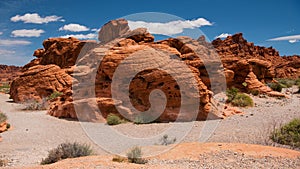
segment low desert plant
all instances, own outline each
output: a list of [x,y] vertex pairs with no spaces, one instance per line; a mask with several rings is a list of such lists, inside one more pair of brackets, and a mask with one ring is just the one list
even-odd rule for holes
[[268,83],[268,86],[274,91],[282,92],[281,91],[283,90],[281,89],[285,87],[285,86],[279,83]]
[[277,79],[278,83],[281,84],[282,87],[285,88],[289,88],[293,86],[294,84],[295,86],[296,80],[290,79]]
[[43,159],[41,163],[42,165],[54,163],[61,160],[69,158],[75,158],[79,157],[92,155],[93,151],[90,146],[86,144],[82,144],[75,142],[73,143],[63,143],[61,144],[56,148],[50,151],[47,158]]
[[48,104],[48,103],[47,99],[43,98],[45,99],[41,99],[43,100],[41,101],[40,102],[32,99],[30,99],[23,103],[25,106],[24,110],[47,110]]
[[261,93],[257,90],[251,90],[250,92],[253,96],[257,96]]
[[6,125],[7,130],[8,129],[12,128],[11,127],[11,126],[8,122]]
[[231,88],[226,90],[227,102],[230,102],[235,98],[239,91],[237,88],[233,87]]
[[133,124],[147,124],[157,122],[157,117],[154,115],[148,112],[146,113],[141,113],[136,116],[133,122],[135,123]]
[[5,114],[1,112],[0,113],[0,123],[2,123],[6,121],[7,119],[7,118],[6,114]]
[[242,93],[238,93],[234,98],[231,103],[232,103],[232,105],[240,107],[252,107],[254,104],[252,98],[246,94]]
[[54,91],[51,95],[47,97],[47,100],[52,100],[56,98],[61,96],[62,95],[64,94],[62,92]]
[[110,125],[116,125],[120,124],[124,122],[120,117],[114,114],[110,113],[107,117],[106,121],[107,119],[107,124]]
[[167,134],[166,134],[161,138],[160,138],[159,142],[160,140],[160,145],[167,145],[172,144],[176,142],[176,137],[172,139],[171,140]]
[[147,161],[146,160],[142,158],[142,151],[140,147],[136,146],[137,147],[133,147],[127,154],[128,161],[132,163],[141,164],[145,164]]
[[293,120],[277,129],[274,129],[274,130],[271,134],[270,138],[275,142],[279,143],[280,144],[289,145],[293,147],[300,148],[300,119],[293,119]]
[[0,85],[0,92],[2,92],[8,94],[10,90],[10,85],[7,83],[2,83],[4,84]]

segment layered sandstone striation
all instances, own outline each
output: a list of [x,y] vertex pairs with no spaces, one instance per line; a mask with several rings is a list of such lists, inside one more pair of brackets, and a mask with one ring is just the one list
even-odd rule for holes
[[[85,121],[104,121],[108,114],[113,113],[133,120],[140,115],[156,119],[161,122],[165,122],[178,120],[182,121],[199,120],[222,118],[233,113],[241,113],[237,110],[229,107],[218,107],[219,103],[212,97],[228,87],[236,87],[244,91],[256,90],[272,95],[279,95],[264,84],[278,77],[287,77],[296,78],[299,74],[299,56],[281,58],[275,49],[256,46],[252,43],[246,41],[241,34],[230,36],[224,40],[217,39],[211,43],[206,42],[204,36],[196,40],[186,37],[171,38],[154,43],[154,37],[144,28],[130,30],[127,21],[123,19],[108,22],[102,27],[98,37],[99,44],[93,41],[80,41],[74,38],[54,38],[43,41],[44,49],[38,49],[33,53],[37,58],[24,67],[23,74],[13,81],[10,93],[15,102],[22,102],[32,98],[38,101],[56,91],[63,92],[62,96],[53,100],[50,106],[49,114],[56,117],[75,118]],[[193,105],[199,105],[197,108],[198,114],[193,114]],[[185,111],[181,111],[182,106]],[[158,88],[161,92],[157,93]]]

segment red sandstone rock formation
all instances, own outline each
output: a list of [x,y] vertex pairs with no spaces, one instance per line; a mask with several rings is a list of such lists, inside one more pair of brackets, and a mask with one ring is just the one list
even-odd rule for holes
[[[194,118],[198,120],[209,118],[219,118],[240,112],[227,107],[224,111],[218,109],[212,95],[225,90],[225,83],[228,87],[235,86],[245,91],[256,90],[273,95],[279,94],[264,86],[266,82],[272,81],[274,77],[297,77],[299,72],[299,57],[293,57],[281,58],[276,50],[270,48],[260,47],[246,41],[241,34],[230,36],[224,40],[217,39],[210,44],[201,36],[197,41],[187,37],[180,37],[154,42],[154,37],[144,29],[129,30],[127,20],[121,20],[111,21],[103,26],[99,34],[100,45],[89,41],[82,41],[72,38],[55,38],[44,41],[44,49],[37,49],[34,54],[37,58],[24,67],[24,73],[12,83],[10,95],[18,103],[32,98],[39,100],[55,91],[63,92],[65,94],[51,102],[49,114],[56,117],[75,118],[85,121],[104,121],[109,113],[127,115],[131,117],[137,113],[133,110],[156,112],[162,102],[161,100],[150,100],[149,95],[155,89],[159,89],[166,95],[166,107],[158,117],[158,121],[174,121],[178,119],[185,121],[193,119],[193,115],[188,111],[178,115],[182,106],[188,109],[195,104],[194,99],[199,103],[198,115]],[[177,74],[179,79],[183,79],[187,88],[193,88],[194,83],[189,79],[195,79],[196,87],[199,91],[195,93],[188,90],[181,93],[179,84],[169,73],[161,69],[170,65]],[[128,90],[128,95],[123,95],[111,90],[113,79],[123,81],[117,88]],[[125,86],[126,77],[130,76],[130,72],[134,72],[141,64],[150,68],[138,72],[132,78],[129,85]],[[180,60],[187,66],[191,73],[187,73],[181,65],[173,64],[172,60]],[[115,74],[119,67],[125,64],[126,68],[117,77]],[[190,102],[181,103],[182,96]],[[114,94],[118,94],[118,99],[111,99]],[[133,104],[133,108],[129,108],[129,104]],[[73,66],[77,60],[76,68]],[[157,109],[154,105],[159,105]],[[71,89],[72,83],[74,88]]]
[[22,67],[14,66],[0,65],[0,84],[5,83],[9,83],[21,74],[21,71]]

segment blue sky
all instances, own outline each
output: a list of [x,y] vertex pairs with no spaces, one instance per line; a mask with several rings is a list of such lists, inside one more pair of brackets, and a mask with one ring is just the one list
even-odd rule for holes
[[[299,20],[300,12],[300,1],[296,0],[242,0],[238,1],[210,0],[193,0],[179,1],[175,0],[151,1],[137,1],[133,0],[121,1],[93,1],[87,0],[83,1],[65,0],[64,1],[54,0],[49,1],[43,0],[0,0],[0,64],[17,65],[24,65],[34,58],[32,54],[35,49],[42,48],[42,41],[50,37],[58,37],[68,35],[79,35],[83,38],[96,39],[95,33],[102,25],[110,20],[141,12],[159,12],[174,15],[189,21],[191,26],[187,26],[186,22],[175,23],[187,30],[192,30],[199,29],[211,40],[222,34],[226,35],[242,32],[247,40],[266,47],[272,46],[278,50],[281,55],[287,55],[300,54],[300,24]],[[139,21],[145,21],[144,25],[152,26],[152,32],[156,32],[164,34],[180,33],[181,29],[177,29],[171,24],[155,26],[158,22],[163,22],[178,21],[175,16],[172,20],[154,17],[143,20],[143,18]],[[169,25],[169,29],[162,28]]]

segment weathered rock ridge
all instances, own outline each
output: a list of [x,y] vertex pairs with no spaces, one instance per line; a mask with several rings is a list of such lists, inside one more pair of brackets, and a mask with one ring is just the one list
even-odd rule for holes
[[[37,58],[24,66],[23,74],[12,82],[10,94],[14,101],[23,102],[29,99],[41,100],[56,91],[65,93],[60,97],[53,99],[48,114],[56,117],[75,118],[86,121],[104,121],[110,112],[133,120],[140,115],[163,122],[179,120],[184,121],[222,118],[238,111],[228,111],[235,109],[219,107],[217,101],[213,99],[213,95],[230,87],[234,86],[245,91],[255,90],[272,95],[277,95],[264,84],[271,81],[276,77],[285,77],[294,78],[299,77],[299,56],[281,57],[275,49],[256,46],[252,43],[246,41],[241,34],[230,36],[223,40],[217,39],[210,43],[206,42],[204,36],[196,40],[186,37],[171,38],[154,43],[154,37],[145,29],[130,30],[127,21],[123,19],[110,21],[101,28],[98,38],[100,43],[92,41],[80,41],[74,38],[53,38],[45,40],[43,44],[44,48],[36,50],[34,54]],[[164,96],[150,97],[155,88],[161,90]],[[193,114],[193,105],[199,105],[197,108],[198,114]],[[140,112],[147,112],[147,115]],[[185,111],[181,111],[182,106]]]

